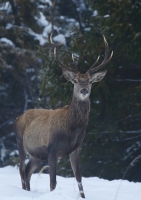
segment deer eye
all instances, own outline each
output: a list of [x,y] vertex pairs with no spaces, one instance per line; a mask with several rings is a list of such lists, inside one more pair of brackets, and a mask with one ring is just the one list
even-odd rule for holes
[[77,80],[73,80],[74,83],[77,83]]
[[92,84],[92,81],[89,81],[90,84]]

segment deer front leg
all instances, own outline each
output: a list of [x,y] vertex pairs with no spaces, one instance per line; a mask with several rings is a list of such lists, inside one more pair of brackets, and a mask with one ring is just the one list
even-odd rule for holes
[[79,167],[79,150],[78,148],[70,154],[70,160],[74,175],[76,178],[78,184],[79,192],[80,190],[80,195],[82,198],[86,198],[85,197],[84,193],[81,178],[82,180]]
[[54,190],[56,187],[57,182],[56,181],[56,170],[57,160],[56,156],[52,155],[49,155],[48,160],[49,169],[50,181],[50,191]]

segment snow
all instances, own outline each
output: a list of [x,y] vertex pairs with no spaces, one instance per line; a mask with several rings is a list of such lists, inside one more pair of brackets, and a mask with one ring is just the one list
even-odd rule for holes
[[15,47],[14,43],[10,40],[6,38],[2,37],[4,38],[0,38],[0,42],[2,42],[6,43],[10,46]]
[[120,133],[133,134],[138,134],[136,133],[140,134],[141,133],[141,129],[137,130],[129,131],[125,131],[119,130]]
[[3,161],[6,155],[6,149],[4,143],[1,143],[0,157],[1,161]]
[[39,17],[35,16],[35,20],[36,19],[38,24],[40,25],[38,26],[44,27],[48,25],[49,25],[49,23],[46,19],[46,18],[42,12],[39,12],[40,17],[39,15]]
[[46,3],[44,4],[48,3],[51,7],[52,6],[52,2],[49,0],[39,0],[40,3]]
[[66,20],[65,18],[66,22],[75,23],[77,21],[73,18],[66,18]]
[[98,11],[96,10],[95,9],[92,16],[94,16],[94,17],[98,15]]
[[86,31],[90,31],[92,29],[89,27],[84,29]]
[[104,18],[107,18],[111,15],[106,14],[108,15],[104,15]]
[[9,23],[8,23],[5,28],[7,29],[7,30],[12,28],[13,26],[13,24]]
[[18,150],[14,150],[8,155],[12,156],[19,155],[19,154]]
[[6,2],[0,3],[0,11],[6,11],[8,15],[10,13],[11,13],[12,10],[11,7],[10,3],[8,1]]
[[51,33],[52,27],[51,23],[49,23],[48,26],[47,26],[43,29],[43,33],[42,34],[44,38],[48,38],[48,35]]
[[43,35],[42,34],[38,34],[34,32],[31,28],[28,28],[28,33],[32,36],[33,36],[35,40],[38,40],[40,45],[42,46],[43,45],[47,42],[47,39],[43,37]]
[[[52,24],[48,21],[47,20],[44,14],[40,11],[38,16],[34,16],[35,19],[37,23],[41,28],[42,26],[42,32],[40,34],[33,31],[31,28],[27,27],[26,31],[28,31],[28,34],[34,38],[34,40],[37,40],[41,46],[45,45],[48,41],[49,36],[52,30]],[[15,47],[15,44],[10,40],[6,38],[0,38],[0,42],[2,42],[6,43],[10,46]],[[64,35],[62,34],[60,34],[54,37],[54,39],[55,42],[62,42],[63,39],[65,39]],[[0,3],[0,10],[5,10],[9,8],[9,3],[7,2],[1,5]],[[39,0],[39,3],[45,4],[49,4],[51,6],[52,4],[50,0]],[[15,27],[14,26],[14,25],[10,23],[7,23],[5,27],[7,31],[8,30]],[[53,27],[58,33],[59,31],[58,27],[54,25]],[[74,19],[70,19],[70,21],[74,23],[75,20]],[[66,42],[64,41],[63,44],[66,45]],[[24,28],[24,26],[22,27],[21,25],[21,28]],[[43,6],[45,5],[40,5]]]
[[97,100],[98,101],[93,101],[94,103],[99,104],[101,102]]
[[[0,200],[46,200],[44,199],[51,200],[78,200],[82,199],[79,194],[77,184],[75,178],[66,178],[57,176],[57,186],[54,191],[50,192],[49,184],[49,174],[43,174],[39,175],[37,174],[33,174],[31,180],[31,191],[26,191],[21,188],[21,182],[18,168],[16,167],[8,166],[0,169]],[[141,183],[137,183],[131,182],[124,180],[116,180],[110,181],[98,178],[99,177],[92,177],[90,178],[83,178],[83,184],[86,200],[127,200],[125,199],[132,200],[141,200]]]
[[65,38],[63,34],[60,34],[58,35],[54,37],[53,36],[53,41],[64,44],[65,46],[66,44]]

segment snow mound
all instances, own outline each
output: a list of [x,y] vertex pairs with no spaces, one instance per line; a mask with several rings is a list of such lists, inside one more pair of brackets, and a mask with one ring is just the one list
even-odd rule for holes
[[[39,175],[37,174],[33,174],[31,180],[31,191],[26,191],[21,188],[21,182],[18,168],[16,167],[6,166],[8,167],[0,168],[0,200],[46,200],[44,199],[51,200],[74,200],[78,199],[78,200],[82,199],[79,194],[77,183],[74,177],[72,178],[66,178],[57,176],[57,186],[55,190],[51,192],[49,187],[50,183],[48,174],[43,174]],[[111,181],[106,180],[95,177],[89,178],[83,178],[83,183],[86,200],[127,200],[125,199],[132,200],[139,200],[141,195],[141,183],[135,183],[124,180],[123,181],[119,180],[115,180]]]
[[1,186],[0,189],[0,197],[13,197],[11,196],[22,197],[20,196],[25,197],[32,197],[33,195],[34,194],[30,193],[29,192],[17,187],[10,185],[4,185],[6,186]]

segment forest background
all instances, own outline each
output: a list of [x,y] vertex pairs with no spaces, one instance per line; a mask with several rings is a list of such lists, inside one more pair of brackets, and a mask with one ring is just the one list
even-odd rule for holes
[[[86,136],[80,151],[80,159],[82,175],[87,177],[92,176],[96,176],[108,179],[120,179],[123,175],[127,167],[135,157],[141,154],[141,2],[130,0],[110,0],[106,1],[102,0],[60,0],[56,1],[44,0],[4,0],[0,2],[0,153],[0,167],[8,165],[15,165],[19,163],[15,137],[13,130],[13,123],[16,118],[28,109],[33,108],[54,108],[61,107],[71,102],[72,90],[73,85],[64,79],[60,68],[53,58],[53,51],[49,42],[50,33],[53,31],[53,38],[55,42],[59,42],[63,39],[66,38],[63,48],[60,49],[61,60],[65,63],[71,62],[71,53],[73,53],[78,64],[79,70],[83,73],[91,66],[99,55],[101,55],[101,62],[104,55],[104,44],[102,34],[104,34],[110,46],[110,51],[114,50],[114,56],[108,65],[103,68],[109,70],[105,78],[99,83],[93,85],[91,96],[91,111]],[[136,181],[141,181],[141,159],[126,173],[125,179]],[[72,172],[68,158],[59,161],[57,174],[64,176],[72,176]]]

